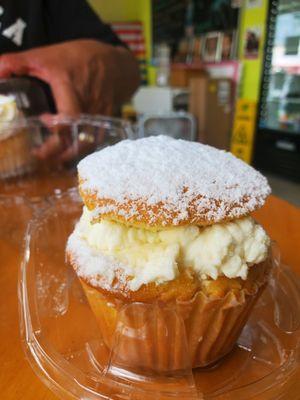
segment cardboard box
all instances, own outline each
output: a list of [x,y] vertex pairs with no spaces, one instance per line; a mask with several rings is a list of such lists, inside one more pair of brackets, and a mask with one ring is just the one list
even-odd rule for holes
[[190,79],[190,96],[189,111],[196,117],[198,126],[198,140],[203,143],[222,149],[229,150],[232,127],[233,115],[233,81],[227,78],[220,78],[216,79],[204,77]]
[[170,79],[170,85],[173,87],[178,87],[176,88],[183,87],[188,88],[190,84],[191,79],[196,78],[207,76],[207,72],[202,68],[200,67],[196,67],[185,65],[177,64],[173,64],[171,68]]

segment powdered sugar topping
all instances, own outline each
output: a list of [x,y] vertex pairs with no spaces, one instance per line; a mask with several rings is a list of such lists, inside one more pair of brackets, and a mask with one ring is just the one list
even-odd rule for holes
[[[78,169],[82,190],[99,198],[106,199],[113,199],[112,203],[94,211],[100,215],[110,211],[129,219],[135,217],[139,219],[140,210],[134,206],[134,202],[143,203],[150,207],[161,204],[159,212],[167,216],[176,213],[173,224],[178,225],[183,220],[187,219],[190,205],[193,204],[194,214],[200,216],[205,215],[207,219],[217,222],[227,218],[236,218],[244,215],[263,205],[266,197],[270,192],[270,188],[266,179],[260,173],[231,154],[203,144],[170,138],[165,136],[154,136],[133,141],[126,140],[88,156],[79,163]],[[124,204],[133,200],[133,206],[129,209],[119,207]],[[157,209],[150,218],[153,223],[159,215],[155,215]]]

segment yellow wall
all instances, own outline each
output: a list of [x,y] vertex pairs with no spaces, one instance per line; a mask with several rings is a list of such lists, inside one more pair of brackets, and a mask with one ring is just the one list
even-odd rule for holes
[[[258,100],[261,79],[263,58],[263,53],[266,31],[266,25],[268,6],[268,0],[261,0],[261,7],[253,8],[247,8],[247,1],[245,1],[240,15],[240,26],[239,51],[239,59],[243,62],[242,78],[242,82],[240,90],[240,98],[246,99],[254,101]],[[261,31],[261,41],[259,51],[259,55],[257,59],[250,60],[244,58],[244,51],[246,30],[253,27],[258,27]]]
[[89,2],[94,9],[101,17],[105,22],[112,22],[121,21],[119,22],[128,21],[135,21],[140,20],[139,7],[140,0],[89,0]]
[[[240,15],[240,21],[239,32],[240,32],[238,53],[242,66],[242,78],[239,89],[239,98],[237,101],[231,141],[231,151],[238,157],[248,163],[252,162],[256,130],[256,119],[263,66],[264,47],[266,34],[268,5],[268,0],[262,0],[260,7],[250,8],[247,7],[247,1],[245,0]],[[247,30],[252,28],[258,28],[261,34],[259,52],[257,59],[244,59],[244,53],[245,39]]]
[[144,30],[146,43],[147,54],[147,59],[149,62],[152,56],[152,17],[151,0],[135,0],[137,1],[135,2],[139,4],[138,10],[139,8],[139,20],[141,20],[144,26]]

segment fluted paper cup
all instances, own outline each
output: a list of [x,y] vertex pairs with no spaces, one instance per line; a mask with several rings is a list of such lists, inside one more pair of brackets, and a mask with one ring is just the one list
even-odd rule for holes
[[227,292],[225,296],[217,298],[211,297],[199,290],[190,301],[175,301],[167,303],[129,303],[116,298],[111,294],[105,294],[82,279],[81,282],[89,303],[96,317],[104,341],[107,346],[115,355],[120,362],[127,367],[154,371],[165,372],[187,368],[188,362],[193,368],[200,367],[205,367],[215,363],[231,351],[235,344],[244,326],[255,303],[266,286],[270,269],[270,258],[259,266],[258,271],[254,284],[239,291],[233,289]]

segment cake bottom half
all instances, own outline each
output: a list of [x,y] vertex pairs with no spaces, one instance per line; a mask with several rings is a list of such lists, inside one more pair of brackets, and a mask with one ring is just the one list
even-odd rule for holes
[[255,277],[255,284],[246,285],[241,290],[231,289],[222,296],[213,295],[208,291],[199,290],[191,299],[182,301],[174,300],[164,303],[156,300],[152,303],[134,302],[123,300],[92,286],[84,280],[80,279],[83,288],[91,308],[97,320],[104,342],[121,364],[134,369],[139,368],[150,371],[167,372],[189,368],[206,367],[215,363],[232,350],[247,320],[254,305],[265,288],[270,269],[270,259],[256,266]]

